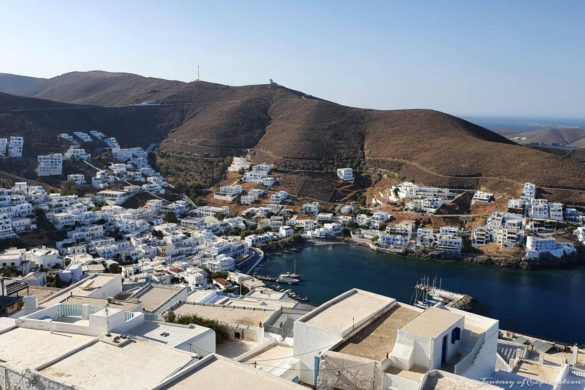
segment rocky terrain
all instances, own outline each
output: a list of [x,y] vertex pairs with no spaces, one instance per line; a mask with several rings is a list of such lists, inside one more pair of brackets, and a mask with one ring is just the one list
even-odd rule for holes
[[202,172],[225,165],[225,157],[249,153],[254,162],[273,162],[285,172],[320,174],[331,177],[336,167],[349,166],[364,172],[380,172],[421,183],[459,188],[482,188],[494,191],[516,192],[524,181],[531,181],[542,187],[546,197],[572,203],[585,203],[585,172],[579,160],[519,145],[511,140],[460,118],[432,110],[369,110],[343,106],[274,84],[234,87],[204,82],[184,82],[163,80],[122,73],[92,72],[75,72],[49,79],[39,79],[0,74],[0,90],[13,95],[0,95],[0,136],[25,135],[25,156],[33,158],[39,153],[58,148],[56,135],[62,132],[97,129],[118,138],[123,147],[159,143],[157,161],[163,173],[182,181],[199,181]]

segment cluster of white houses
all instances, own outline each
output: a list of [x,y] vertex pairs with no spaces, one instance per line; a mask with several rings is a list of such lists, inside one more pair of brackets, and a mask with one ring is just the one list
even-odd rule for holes
[[428,214],[434,214],[442,205],[451,203],[456,198],[457,194],[453,193],[447,188],[430,187],[420,186],[410,182],[404,182],[399,185],[393,186],[384,193],[380,194],[382,200],[393,203],[404,203],[404,211],[414,212]]
[[[524,257],[529,260],[539,259],[543,255],[550,255],[557,258],[576,253],[576,249],[571,243],[559,242],[554,236],[560,228],[569,224],[579,226],[583,224],[583,214],[574,208],[566,207],[561,203],[553,202],[537,197],[537,185],[526,182],[518,199],[509,199],[507,211],[494,211],[488,216],[485,224],[471,230],[471,245],[480,250],[487,245],[496,245],[502,248],[516,248],[524,249]],[[377,238],[377,245],[388,250],[400,252],[413,249],[434,250],[445,252],[460,252],[464,247],[462,233],[456,228],[445,227],[436,232],[424,227],[407,229],[403,226],[398,229],[392,226],[387,226],[386,231],[381,234],[374,232],[362,232],[361,238]],[[406,181],[380,194],[373,202],[376,206],[382,201],[404,205],[404,211],[426,214],[434,214],[441,206],[451,203],[461,195],[447,188],[424,187]],[[375,212],[373,217],[358,215],[356,220],[360,226],[378,229],[386,222],[376,217]],[[475,191],[471,201],[471,205],[491,203],[495,200],[494,194],[482,191]]]
[[[213,195],[215,199],[229,202],[233,202],[239,198],[239,203],[249,205],[255,202],[260,197],[268,193],[271,187],[277,182],[276,178],[270,175],[273,168],[271,164],[260,164],[254,165],[244,157],[233,157],[232,163],[228,168],[228,172],[236,172],[242,174],[239,181],[230,185],[220,187],[218,191]],[[273,203],[281,203],[285,201],[289,198],[288,192],[280,191],[271,195]],[[241,183],[253,183],[257,187],[248,189],[245,194]]]
[[546,254],[559,258],[575,253],[576,249],[572,244],[558,242],[553,236],[560,224],[569,223],[582,225],[582,214],[573,208],[565,208],[562,203],[549,202],[545,199],[536,199],[537,187],[532,183],[525,183],[520,198],[509,200],[507,212],[498,211],[494,212],[489,216],[485,225],[475,228],[472,232],[472,245],[480,249],[483,245],[495,244],[502,248],[525,247],[525,258],[530,259],[538,259],[541,255]]
[[24,138],[20,136],[11,136],[10,139],[4,138],[0,138],[0,157],[18,158],[22,157],[23,151],[24,142]]
[[33,215],[33,202],[40,201],[45,193],[43,188],[39,186],[29,186],[24,183],[18,183],[11,189],[0,188],[0,239],[12,238],[18,233],[24,232],[36,228],[36,221]]
[[[79,131],[74,132],[75,137],[66,133],[60,134],[59,138],[73,143],[64,154],[56,153],[38,156],[38,176],[58,176],[62,175],[63,160],[91,161],[91,155],[78,145],[82,143],[92,142],[92,135],[95,140],[105,143],[112,154],[114,161],[106,169],[98,170],[88,183],[84,174],[80,173],[68,174],[66,179],[78,185],[90,184],[95,189],[106,189],[119,182],[137,185],[144,191],[159,195],[164,194],[165,190],[169,185],[163,177],[149,165],[146,152],[142,147],[122,148],[114,137],[107,138],[105,134],[96,130],[92,130],[88,133]],[[122,199],[133,194],[128,191],[123,191],[115,198]],[[113,197],[115,193],[104,193],[107,197]]]
[[414,221],[405,221],[399,224],[387,226],[384,232],[379,234],[377,241],[378,246],[393,252],[405,252],[409,250],[420,251],[429,251],[437,253],[460,253],[463,248],[463,240],[460,230],[456,227],[446,226],[440,227],[439,231],[435,231],[431,228],[420,227],[415,229]]

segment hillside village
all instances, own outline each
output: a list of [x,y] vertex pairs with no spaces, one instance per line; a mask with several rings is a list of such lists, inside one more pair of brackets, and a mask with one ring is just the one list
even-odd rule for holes
[[[64,154],[38,155],[38,177],[62,177],[64,193],[49,192],[41,185],[16,181],[11,188],[3,188],[0,197],[0,244],[24,243],[24,248],[9,248],[0,258],[12,259],[0,262],[6,272],[24,275],[47,266],[44,260],[31,261],[26,253],[37,250],[18,238],[32,235],[50,225],[58,239],[42,243],[61,260],[49,262],[51,266],[62,268],[61,275],[68,283],[68,268],[80,269],[89,263],[116,264],[121,269],[147,267],[152,274],[132,271],[162,283],[172,280],[189,280],[188,274],[239,270],[251,272],[264,255],[264,251],[307,242],[353,241],[379,251],[443,258],[447,257],[473,259],[484,256],[507,257],[529,264],[546,260],[548,265],[574,258],[584,240],[583,214],[575,208],[541,198],[535,185],[527,182],[518,197],[423,186],[408,182],[397,183],[374,193],[367,205],[352,201],[342,204],[324,203],[299,198],[282,188],[271,164],[253,164],[244,157],[233,157],[223,184],[213,188],[207,199],[194,199],[203,205],[197,206],[189,196],[179,194],[149,163],[147,151],[139,147],[121,148],[117,140],[96,130],[59,134],[59,140],[69,144]],[[20,158],[24,141],[22,137],[14,136],[9,140],[1,139],[0,144],[8,148],[7,159]],[[97,162],[82,146],[94,142],[102,143],[108,157]],[[63,161],[69,160],[91,172],[93,176],[78,172],[63,175]],[[351,168],[339,168],[337,174],[340,183],[353,184],[356,176]],[[184,269],[173,273],[169,269]]]
[[[100,388],[105,383],[126,388],[168,388],[205,385],[211,378],[231,388],[241,381],[252,381],[260,388],[294,388],[299,383],[320,388],[453,388],[489,388],[480,378],[528,378],[544,383],[561,383],[579,375],[580,351],[500,330],[496,320],[459,310],[444,302],[430,308],[414,306],[355,288],[315,308],[293,292],[299,276],[288,272],[268,282],[255,272],[269,251],[306,244],[352,241],[377,251],[473,261],[489,256],[507,256],[530,267],[558,265],[573,261],[585,240],[581,211],[540,197],[536,185],[526,182],[520,194],[500,194],[423,186],[405,181],[374,190],[366,205],[355,201],[339,204],[299,198],[280,185],[278,169],[270,164],[254,164],[244,157],[233,157],[223,182],[202,196],[192,198],[176,190],[149,162],[149,152],[141,147],[121,148],[117,140],[98,130],[58,135],[66,152],[38,156],[38,178],[60,178],[61,192],[48,191],[40,182],[16,182],[0,191],[0,229],[2,289],[0,317],[0,383],[33,385],[39,381],[54,388]],[[6,159],[19,159],[25,138],[0,139]],[[336,172],[340,185],[352,185],[360,173],[342,166]],[[107,375],[119,363],[133,360],[137,362],[114,379]],[[166,361],[144,376],[143,364],[154,359]],[[83,145],[101,145],[99,159]],[[58,344],[55,334],[68,334],[70,341]],[[86,358],[97,363],[77,368]],[[442,355],[428,355],[432,349],[443,350]],[[64,162],[70,162],[70,173],[64,174]]]

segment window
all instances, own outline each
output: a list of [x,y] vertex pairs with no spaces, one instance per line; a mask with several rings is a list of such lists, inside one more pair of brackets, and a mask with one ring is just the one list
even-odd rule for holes
[[457,327],[452,330],[451,339],[451,343],[453,344],[457,341],[461,339],[461,329],[458,327]]

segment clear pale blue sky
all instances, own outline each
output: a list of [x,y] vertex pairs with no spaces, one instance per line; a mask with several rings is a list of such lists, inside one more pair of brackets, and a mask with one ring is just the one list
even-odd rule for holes
[[439,0],[369,1],[281,0],[265,1],[132,1],[128,0],[70,1],[8,1],[0,2],[0,72],[49,77],[75,70],[125,71],[149,76],[190,81],[196,77],[196,65],[200,64],[202,80],[234,85],[265,83],[271,78],[283,85],[347,105],[384,109],[405,108],[432,108],[460,115],[524,115],[546,117],[585,117],[585,1],[494,0],[472,1]]

